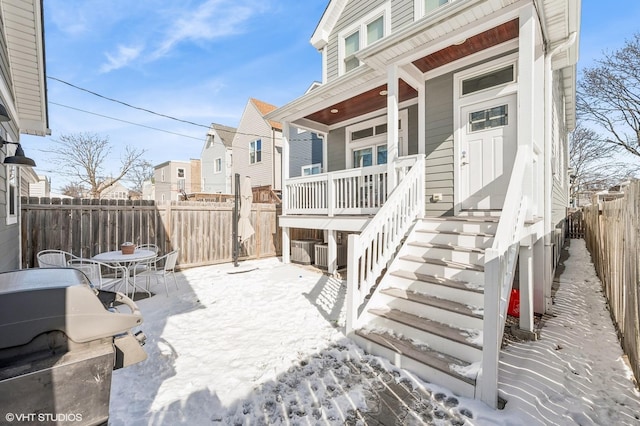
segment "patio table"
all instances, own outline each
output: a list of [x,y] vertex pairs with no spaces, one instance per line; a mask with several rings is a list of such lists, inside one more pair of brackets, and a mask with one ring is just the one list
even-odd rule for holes
[[[135,283],[135,267],[139,264],[153,259],[157,257],[156,251],[141,249],[135,249],[132,254],[123,254],[121,250],[110,251],[101,253],[94,256],[92,259],[102,262],[124,266],[126,270],[126,277],[122,278],[125,280],[125,291],[128,295],[129,282],[132,286],[134,296],[137,287]],[[150,297],[151,293],[146,289],[142,289],[146,291]],[[133,278],[131,278],[131,272],[133,269]]]

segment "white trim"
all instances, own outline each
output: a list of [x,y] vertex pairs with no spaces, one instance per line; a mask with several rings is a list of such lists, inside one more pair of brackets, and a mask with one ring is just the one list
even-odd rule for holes
[[[223,165],[222,161],[222,157],[216,157],[214,160],[214,174],[218,174],[222,173],[223,169],[222,165]],[[219,169],[218,167],[218,161],[220,165]]]
[[322,163],[313,163],[315,164],[304,165],[306,166],[301,166],[301,176],[307,176],[312,175],[315,173],[310,173],[307,175],[304,174],[305,169],[313,170],[313,168],[317,167],[319,170],[318,174],[322,173]]
[[[387,2],[371,12],[356,22],[355,22],[338,33],[338,76],[345,75],[348,71],[345,70],[345,46],[344,42],[346,38],[359,31],[359,47],[355,54],[365,48],[373,45],[388,37],[391,33],[391,3]],[[367,26],[382,16],[384,32],[382,38],[368,45],[366,40],[367,32]],[[356,69],[363,65],[363,62],[359,60],[359,65]]]
[[425,8],[424,6],[425,0],[414,0],[414,21],[420,20],[426,17],[432,16],[439,12],[440,14],[443,13],[443,9],[449,7],[452,3],[456,3],[456,0],[447,0],[447,3],[440,6],[427,13],[425,12]]
[[[481,64],[454,74],[453,79],[453,115],[454,137],[454,215],[458,215],[461,209],[461,189],[460,170],[461,144],[463,133],[461,126],[461,112],[462,108],[472,104],[496,98],[518,93],[518,76],[517,69],[514,69],[516,81],[512,83],[505,84],[478,92],[472,93],[463,97],[461,95],[461,86],[463,80],[495,70],[509,65],[515,62],[517,67],[518,53],[513,53],[489,62]],[[517,109],[521,108],[516,101]],[[518,110],[513,113],[518,114]]]

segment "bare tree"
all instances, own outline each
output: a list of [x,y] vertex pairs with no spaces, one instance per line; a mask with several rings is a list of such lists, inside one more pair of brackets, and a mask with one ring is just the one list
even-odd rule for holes
[[577,202],[581,199],[588,198],[596,192],[607,189],[635,175],[639,170],[638,163],[626,163],[620,160],[617,147],[600,137],[591,129],[586,128],[583,124],[578,124],[570,136],[569,153],[570,164],[573,170],[571,188],[571,198]]
[[631,40],[627,41],[623,48],[613,52],[605,52],[602,59],[596,61],[596,65],[585,69],[582,78],[578,84],[577,106],[580,117],[596,126],[598,132],[602,132],[603,141],[634,155],[637,159],[640,155],[640,34],[636,34]]
[[82,198],[86,192],[86,188],[82,185],[75,182],[71,182],[62,187],[62,194],[75,198]]
[[154,168],[152,164],[146,160],[138,160],[133,166],[128,174],[128,179],[131,183],[131,190],[141,194],[143,189],[143,185],[145,181],[153,180],[154,174]]
[[57,149],[50,151],[54,156],[52,161],[58,165],[62,171],[74,177],[77,184],[85,184],[88,188],[90,198],[100,198],[101,193],[106,189],[123,178],[141,158],[145,151],[132,148],[127,146],[121,156],[119,168],[116,174],[107,178],[104,170],[105,162],[109,159],[112,149],[108,137],[102,137],[94,133],[62,134],[57,142]]

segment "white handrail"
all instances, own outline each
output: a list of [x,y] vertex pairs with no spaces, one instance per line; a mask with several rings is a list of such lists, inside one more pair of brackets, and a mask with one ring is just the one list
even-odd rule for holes
[[483,349],[482,369],[479,378],[478,392],[481,400],[493,408],[497,408],[498,398],[498,361],[500,347],[505,324],[507,307],[513,281],[521,237],[524,225],[527,208],[527,203],[523,188],[529,155],[522,149],[518,149],[514,163],[500,219],[492,247],[485,251],[484,288]]
[[349,169],[315,175],[292,178],[286,181],[287,210],[282,214],[315,214],[332,216],[339,214],[374,214],[386,200],[388,190],[387,185],[387,165],[379,165],[366,167]]
[[423,216],[425,207],[424,192],[424,180],[425,164],[424,155],[420,154],[413,157],[413,164],[409,170],[406,161],[412,161],[406,158],[396,164],[396,173],[404,177],[389,196],[385,203],[363,231],[359,235],[351,234],[348,241],[347,302],[346,332],[352,332],[358,317],[358,309],[369,293],[383,270],[391,259],[415,219]]

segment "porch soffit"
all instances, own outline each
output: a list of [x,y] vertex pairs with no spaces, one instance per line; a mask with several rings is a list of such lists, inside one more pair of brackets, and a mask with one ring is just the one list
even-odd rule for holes
[[[306,119],[323,124],[328,126],[375,111],[383,109],[387,106],[387,97],[385,92],[387,89],[387,84],[383,84],[353,97],[349,98],[317,111],[305,117]],[[418,96],[418,92],[403,80],[399,80],[399,101],[402,102],[409,100]]]
[[519,20],[515,19],[468,38],[462,43],[452,45],[416,60],[412,62],[421,72],[425,73],[452,62],[478,52],[516,38],[518,37],[519,31]]
[[[467,56],[518,37],[519,29],[518,18],[505,23],[468,38],[462,44],[454,44],[426,56],[413,61],[413,65],[423,73],[427,72]],[[385,84],[363,92],[358,95],[333,104],[305,116],[306,119],[329,126],[375,111],[385,108],[387,100],[386,96],[380,96],[380,92],[387,89]],[[399,81],[400,102],[415,98],[418,94],[416,90],[404,81]]]

